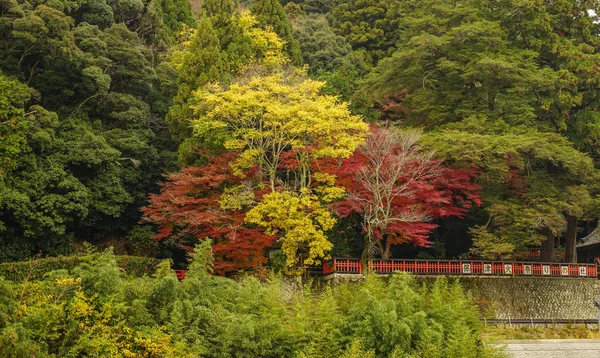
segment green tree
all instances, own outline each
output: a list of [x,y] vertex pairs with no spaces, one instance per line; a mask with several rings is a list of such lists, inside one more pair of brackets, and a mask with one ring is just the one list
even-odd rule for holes
[[175,61],[175,68],[178,72],[177,80],[178,88],[173,105],[169,110],[167,120],[174,137],[177,141],[182,141],[190,137],[191,132],[186,120],[191,116],[192,111],[189,107],[193,91],[210,82],[218,82],[229,69],[223,57],[217,33],[213,28],[211,22],[207,17],[199,20],[197,28],[191,35],[180,54],[176,54]]
[[302,53],[301,53],[298,41],[294,38],[291,25],[290,24],[286,13],[278,0],[255,0],[251,2],[250,9],[253,15],[255,15],[261,27],[269,26],[285,43],[284,50],[291,60],[294,65],[302,65]]
[[438,154],[454,165],[464,167],[476,167],[482,171],[478,182],[483,185],[482,195],[484,200],[483,207],[488,215],[488,222],[470,229],[473,236],[473,253],[490,258],[499,253],[506,255],[545,243],[544,260],[553,261],[552,250],[555,237],[565,232],[565,214],[583,216],[592,203],[589,183],[593,181],[595,171],[590,158],[574,148],[565,137],[555,133],[539,132],[529,128],[504,126],[503,130],[485,121],[472,118],[430,133],[425,136],[426,145],[437,150]]
[[[367,78],[364,93],[372,93],[381,101],[405,89],[407,93],[402,99],[402,104],[406,109],[407,115],[402,122],[411,125],[425,125],[431,128],[451,122],[460,121],[473,115],[482,115],[491,119],[500,119],[515,125],[535,123],[536,117],[537,90],[550,83],[547,70],[538,69],[534,61],[535,52],[516,49],[509,42],[506,34],[497,22],[486,20],[474,15],[474,8],[467,6],[456,7],[448,1],[434,4],[423,4],[422,13],[415,10],[414,16],[403,18],[407,26],[405,33],[406,39],[391,57],[383,60]],[[438,26],[431,26],[432,21]]]
[[180,40],[179,48],[172,52],[171,61],[178,74],[177,80],[178,90],[167,117],[174,138],[180,145],[180,161],[183,165],[196,163],[198,159],[196,154],[199,148],[208,149],[205,143],[199,143],[196,139],[192,138],[188,120],[193,114],[189,107],[195,103],[192,92],[209,83],[229,83],[243,66],[256,59],[257,52],[252,39],[252,33],[257,22],[245,13],[239,14],[237,1],[229,0],[208,0],[203,3],[200,20],[195,30],[185,32]]
[[323,71],[331,72],[343,66],[348,62],[348,57],[351,52],[351,47],[343,37],[335,34],[329,25],[325,16],[313,14],[315,15],[299,16],[293,24],[293,35],[298,40],[304,63],[308,65],[310,74],[316,74]]
[[558,86],[567,85],[573,76],[538,63],[539,52],[515,44],[510,34],[486,7],[465,0],[459,6],[454,2],[425,2],[405,8],[403,39],[394,55],[382,61],[366,79],[363,93],[373,93],[385,105],[389,98],[400,92],[401,115],[399,119],[403,125],[419,125],[432,130],[430,145],[442,156],[450,157],[459,164],[475,166],[481,170],[484,189],[484,207],[489,216],[489,223],[473,228],[475,251],[490,257],[494,251],[504,252],[544,243],[544,260],[552,260],[553,239],[564,232],[565,216],[579,216],[589,210],[592,194],[590,184],[595,172],[590,158],[573,147],[547,116],[556,100],[566,96],[560,108],[570,108],[578,95],[565,94],[557,97],[562,91]]
[[367,72],[369,68],[360,54],[353,52],[351,47],[344,37],[335,34],[327,21],[326,16],[319,14],[297,17],[293,23],[294,37],[298,39],[304,63],[309,66],[308,73],[313,78],[325,82],[323,89],[324,93],[337,96],[342,100],[350,103],[350,108],[353,113],[360,114],[369,119],[373,116],[369,112],[369,102],[352,98],[359,86],[358,82]]
[[[162,21],[163,26],[158,28],[166,33],[164,36],[170,44],[174,44],[176,40],[176,35],[186,26],[193,27],[195,24],[195,20],[192,11],[190,2],[179,0],[159,0],[157,8],[157,15]],[[138,25],[141,27],[142,24]]]
[[74,239],[100,240],[108,236],[119,237],[130,231],[139,219],[138,209],[146,200],[147,193],[158,189],[156,182],[164,170],[174,167],[175,147],[168,137],[164,117],[173,96],[174,77],[163,64],[166,33],[177,31],[191,18],[188,7],[183,6],[170,16],[168,29],[157,14],[162,11],[156,2],[86,1],[55,1],[26,4],[9,1],[0,5],[0,72],[0,107],[2,111],[0,134],[5,139],[0,146],[2,172],[0,182],[0,241],[3,247],[0,260],[24,258],[34,253],[57,254],[70,252]]
[[[599,4],[595,1],[568,1],[557,3],[532,2],[518,3],[498,1],[500,12],[490,12],[505,28],[511,41],[521,48],[530,49],[538,53],[536,61],[540,67],[552,72],[555,79],[547,90],[545,99],[538,110],[538,116],[550,130],[566,134],[580,150],[588,153],[597,161],[599,157],[599,143],[597,137],[600,119],[597,114],[598,104],[598,75],[600,71],[600,56],[595,50],[599,45],[598,36],[600,29],[598,22]],[[576,240],[577,218],[586,218],[586,217],[567,212],[567,234],[566,261],[576,262],[575,244]],[[505,17],[501,14],[515,14]]]
[[351,45],[353,49],[364,53],[365,61],[373,65],[383,58],[392,54],[399,39],[399,33],[401,17],[398,13],[398,4],[390,0],[352,0],[340,2],[333,8],[331,15],[332,27],[337,34],[343,36]]
[[33,91],[23,84],[15,80],[5,76],[0,71],[0,137],[3,141],[0,145],[0,178],[18,165],[16,160],[21,152],[27,151],[27,144],[26,135],[28,127],[28,122],[24,111],[25,105],[30,99]]

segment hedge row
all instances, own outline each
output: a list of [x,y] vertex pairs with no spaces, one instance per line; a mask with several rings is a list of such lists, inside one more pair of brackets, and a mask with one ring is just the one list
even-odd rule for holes
[[[88,254],[90,255],[66,256],[62,256],[37,259],[28,261],[0,263],[0,276],[12,281],[21,282],[25,280],[38,280],[43,278],[46,273],[54,270],[65,269],[70,271],[82,262],[88,262],[98,254]],[[149,275],[154,273],[157,265],[161,260],[154,258],[135,256],[115,256],[118,264],[128,275],[142,276],[144,273]]]

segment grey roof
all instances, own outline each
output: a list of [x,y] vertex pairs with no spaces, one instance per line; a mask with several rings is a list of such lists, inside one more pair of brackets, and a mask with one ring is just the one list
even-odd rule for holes
[[599,226],[594,230],[589,234],[589,235],[584,238],[583,238],[581,243],[577,244],[577,247],[585,247],[600,244],[600,226]]

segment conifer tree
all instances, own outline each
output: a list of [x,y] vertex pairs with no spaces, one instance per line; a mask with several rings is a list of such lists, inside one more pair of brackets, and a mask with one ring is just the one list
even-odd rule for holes
[[262,27],[268,26],[272,27],[273,31],[278,34],[281,39],[285,41],[284,51],[288,54],[294,65],[302,65],[302,56],[298,41],[293,37],[291,25],[290,24],[287,15],[278,0],[255,0],[250,7],[251,11],[256,17]]
[[352,49],[344,37],[335,34],[329,25],[325,15],[312,14],[312,15],[299,16],[294,23],[293,27],[294,35],[298,40],[302,56],[305,64],[309,65],[309,73],[312,75],[325,72],[332,72],[350,62],[349,55]]
[[349,0],[340,2],[332,9],[332,27],[337,34],[345,37],[355,50],[365,53],[365,60],[374,65],[381,59],[390,55],[395,50],[396,44],[399,38],[399,22],[402,18],[395,12],[399,2],[388,0]]
[[236,75],[240,68],[249,62],[253,54],[252,42],[240,21],[240,14],[236,11],[239,5],[236,0],[206,0],[203,5],[197,28],[189,33],[189,38],[183,38],[179,48],[172,56],[172,61],[178,72],[178,81],[179,89],[167,116],[173,137],[180,145],[180,153],[179,160],[183,165],[192,164],[196,159],[196,152],[202,144],[191,136],[191,130],[188,124],[193,112],[188,107],[195,102],[191,93],[210,83],[227,83]]
[[171,126],[171,131],[176,140],[182,141],[190,137],[191,132],[187,124],[187,120],[191,116],[192,112],[189,108],[189,101],[193,91],[210,82],[218,82],[222,76],[228,69],[222,53],[217,31],[213,27],[211,21],[205,17],[199,20],[198,25],[195,31],[192,35],[188,45],[185,46],[181,56],[175,66],[179,73],[177,79],[178,87],[178,91],[174,99],[174,104],[170,109],[167,119]]
[[234,77],[239,67],[248,61],[250,54],[249,41],[244,35],[242,27],[239,21],[240,17],[238,10],[239,4],[237,0],[208,0],[204,2],[202,10],[202,16],[210,19],[213,29],[215,30],[220,43],[220,48],[229,67],[227,72]]

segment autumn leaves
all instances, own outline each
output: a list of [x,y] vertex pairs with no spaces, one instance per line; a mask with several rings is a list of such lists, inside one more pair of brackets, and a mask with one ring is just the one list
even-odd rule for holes
[[476,190],[468,173],[447,170],[427,153],[421,153],[415,145],[419,137],[417,132],[397,134],[394,129],[369,128],[360,116],[352,115],[346,104],[320,92],[323,83],[308,79],[303,71],[282,68],[260,76],[247,77],[242,74],[239,80],[230,85],[209,85],[195,92],[194,115],[190,122],[196,136],[210,142],[223,138],[221,154],[199,170],[187,167],[180,174],[172,175],[160,194],[151,197],[151,203],[145,210],[146,218],[160,226],[159,239],[179,238],[182,245],[190,247],[199,239],[211,239],[217,259],[216,267],[223,273],[233,270],[250,268],[263,263],[265,250],[277,239],[285,256],[288,271],[294,272],[306,265],[315,265],[327,258],[333,244],[327,239],[339,216],[357,215],[361,217],[366,253],[389,256],[391,244],[409,242],[425,246],[426,238],[435,225],[427,222],[436,217],[459,216],[478,198],[463,193]]

